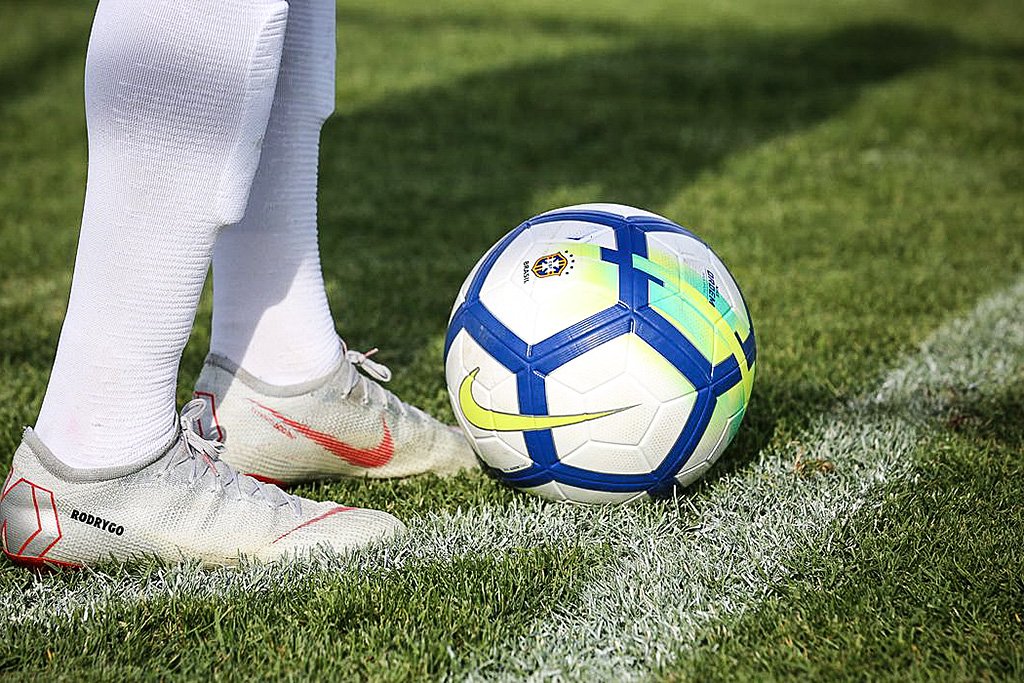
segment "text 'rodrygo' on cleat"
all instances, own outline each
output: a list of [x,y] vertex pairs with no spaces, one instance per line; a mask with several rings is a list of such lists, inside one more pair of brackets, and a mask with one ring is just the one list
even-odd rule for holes
[[223,446],[200,437],[193,427],[205,404],[194,399],[181,411],[179,436],[169,447],[144,463],[122,467],[87,469],[71,468],[57,459],[30,428],[25,431],[0,497],[0,532],[4,553],[15,562],[31,565],[76,566],[154,556],[169,563],[192,559],[211,566],[236,565],[243,557],[263,561],[304,557],[316,549],[339,553],[391,538],[405,530],[401,522],[386,512],[345,507],[331,502],[317,502],[288,494],[277,487],[240,474],[219,458]]
[[208,356],[193,394],[208,404],[208,410],[200,426],[202,435],[225,443],[224,459],[240,471],[269,482],[287,484],[345,477],[394,478],[426,473],[444,475],[479,466],[465,435],[402,401],[373,380],[389,381],[390,369],[368,358],[375,350],[365,354],[347,350],[339,367],[322,379],[282,388],[261,381],[229,360],[215,355]]

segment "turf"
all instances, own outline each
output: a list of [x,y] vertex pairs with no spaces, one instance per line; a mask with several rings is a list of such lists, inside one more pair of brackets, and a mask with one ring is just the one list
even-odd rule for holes
[[[203,593],[201,586],[176,584],[155,596],[128,601],[113,593],[107,595],[101,616],[21,625],[23,639],[46,643],[43,653],[27,648],[5,650],[0,661],[5,670],[40,671],[40,654],[58,665],[49,671],[70,679],[209,677],[230,673],[231,677],[315,678],[326,670],[336,680],[407,680],[442,676],[456,657],[469,661],[490,642],[510,637],[535,619],[543,619],[558,602],[571,599],[588,566],[601,555],[602,548],[532,548],[496,558],[469,557],[457,559],[449,565],[411,565],[402,573],[290,574],[279,571],[262,575],[256,591],[245,584],[218,598]],[[446,638],[423,638],[424,621]]]
[[[717,249],[743,288],[758,332],[759,364],[754,400],[736,442],[713,474],[677,505],[699,509],[718,481],[750,470],[764,453],[785,450],[815,419],[871,387],[940,325],[967,313],[985,295],[1012,284],[1024,268],[1024,22],[1018,2],[730,2],[575,0],[559,3],[344,1],[339,6],[338,110],[323,132],[320,210],[324,269],[339,329],[355,348],[380,346],[398,394],[450,419],[440,359],[446,315],[463,278],[482,251],[526,216],[562,204],[608,199],[643,206],[692,227]],[[523,545],[452,560],[428,558],[362,575],[320,573],[252,583],[222,595],[164,586],[165,569],[112,567],[98,574],[33,576],[9,565],[0,566],[0,588],[30,603],[34,594],[68,596],[48,625],[0,609],[10,627],[0,650],[0,671],[75,678],[145,677],[302,678],[316,674],[386,680],[502,673],[492,660],[496,643],[530,657],[530,643],[515,636],[561,614],[615,548]],[[912,473],[877,490],[870,506],[835,522],[828,548],[796,552],[787,559],[791,576],[763,602],[715,624],[695,643],[680,643],[673,660],[650,666],[652,675],[674,678],[1024,678],[1024,567],[1021,360],[1002,393],[976,401],[967,396],[914,451]],[[86,176],[82,74],[92,6],[72,1],[0,2],[6,37],[0,48],[0,453],[10,454],[38,410],[66,303]],[[389,509],[402,517],[513,505],[518,497],[481,476],[450,481],[352,482],[311,487],[305,493]],[[209,299],[206,295],[181,367],[181,399],[188,397],[209,340]],[[146,600],[120,598],[118,586],[146,585]],[[670,523],[687,517],[670,504],[654,509]],[[794,477],[804,473],[794,449]]]
[[757,679],[798,677],[810,679],[933,680],[1019,679],[1024,668],[1024,556],[1021,552],[1020,460],[1024,447],[1024,394],[1019,383],[997,396],[968,406],[958,406],[947,416],[948,432],[926,444],[919,464],[908,480],[892,487],[859,514],[836,525],[837,547],[824,558],[820,553],[804,553],[793,562],[793,581],[779,586],[759,610],[738,620],[718,625],[697,648],[690,650],[666,679]]

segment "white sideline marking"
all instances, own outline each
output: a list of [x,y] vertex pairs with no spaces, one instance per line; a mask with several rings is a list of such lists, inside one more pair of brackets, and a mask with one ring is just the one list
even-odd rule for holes
[[[87,572],[66,581],[34,580],[30,587],[10,589],[0,605],[0,621],[10,624],[36,622],[58,628],[63,614],[89,620],[99,613],[155,597],[241,598],[269,587],[301,593],[320,572],[393,569],[414,559],[445,560],[470,553],[497,555],[516,549],[545,545],[610,544],[614,558],[605,566],[596,568],[577,602],[560,606],[515,642],[497,643],[472,661],[453,660],[454,675],[475,678],[618,680],[635,679],[672,660],[674,652],[693,643],[701,631],[717,621],[756,606],[786,575],[786,563],[794,548],[818,547],[830,551],[829,523],[869,505],[872,488],[906,471],[908,456],[934,417],[947,406],[952,391],[980,396],[999,387],[1024,367],[1024,281],[985,300],[970,314],[937,330],[914,357],[887,375],[877,389],[816,420],[798,442],[765,449],[757,462],[721,479],[681,510],[654,505],[611,508],[552,505],[519,496],[510,506],[430,513],[410,521],[410,536],[392,546],[364,552],[349,560],[325,559],[321,568],[251,566],[242,570],[202,571],[194,566],[110,573]],[[792,472],[796,452],[804,459],[827,459],[836,466],[832,474],[798,477]]]

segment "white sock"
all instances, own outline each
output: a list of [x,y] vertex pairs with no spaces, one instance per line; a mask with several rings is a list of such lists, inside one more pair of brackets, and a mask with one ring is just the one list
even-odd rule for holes
[[220,233],[214,251],[214,302],[211,351],[229,359],[265,382],[278,385],[296,384],[324,376],[336,368],[342,356],[322,277],[317,237],[317,173],[319,138],[322,124],[334,109],[335,0],[291,0],[279,79],[259,165],[243,220]]
[[175,382],[180,356],[190,332],[218,228],[241,219],[259,156],[259,141],[265,130],[278,71],[288,8],[284,0],[100,0],[93,26],[86,64],[86,108],[89,138],[89,165],[84,214],[68,310],[36,431],[59,459],[74,467],[120,466],[150,456],[175,438]]

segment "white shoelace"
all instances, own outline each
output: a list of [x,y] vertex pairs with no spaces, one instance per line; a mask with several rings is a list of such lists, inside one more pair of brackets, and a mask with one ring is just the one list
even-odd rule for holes
[[366,352],[360,352],[347,349],[343,342],[343,349],[346,359],[354,365],[359,367],[363,370],[370,376],[379,381],[388,382],[392,377],[392,373],[388,367],[376,361],[369,359],[380,350],[376,347]]
[[381,363],[369,358],[379,351],[376,347],[366,352],[360,352],[348,349],[342,341],[342,348],[346,359],[357,369],[364,371],[365,375],[354,371],[352,383],[349,389],[350,394],[357,386],[361,389],[363,401],[367,403],[372,402],[406,416],[411,410],[419,411],[403,402],[389,391],[374,381],[368,381],[367,376],[380,382],[388,382],[393,377],[389,368]]
[[239,499],[246,496],[260,499],[272,508],[290,505],[296,515],[301,515],[301,503],[299,498],[286,493],[278,487],[271,484],[266,484],[246,475],[239,474],[219,457],[226,447],[222,443],[205,439],[196,432],[195,425],[205,410],[205,402],[201,399],[193,399],[184,406],[180,414],[180,425],[186,448],[180,451],[181,455],[169,461],[162,473],[183,465],[191,465],[189,483],[211,476],[217,491],[226,492],[232,488]]

